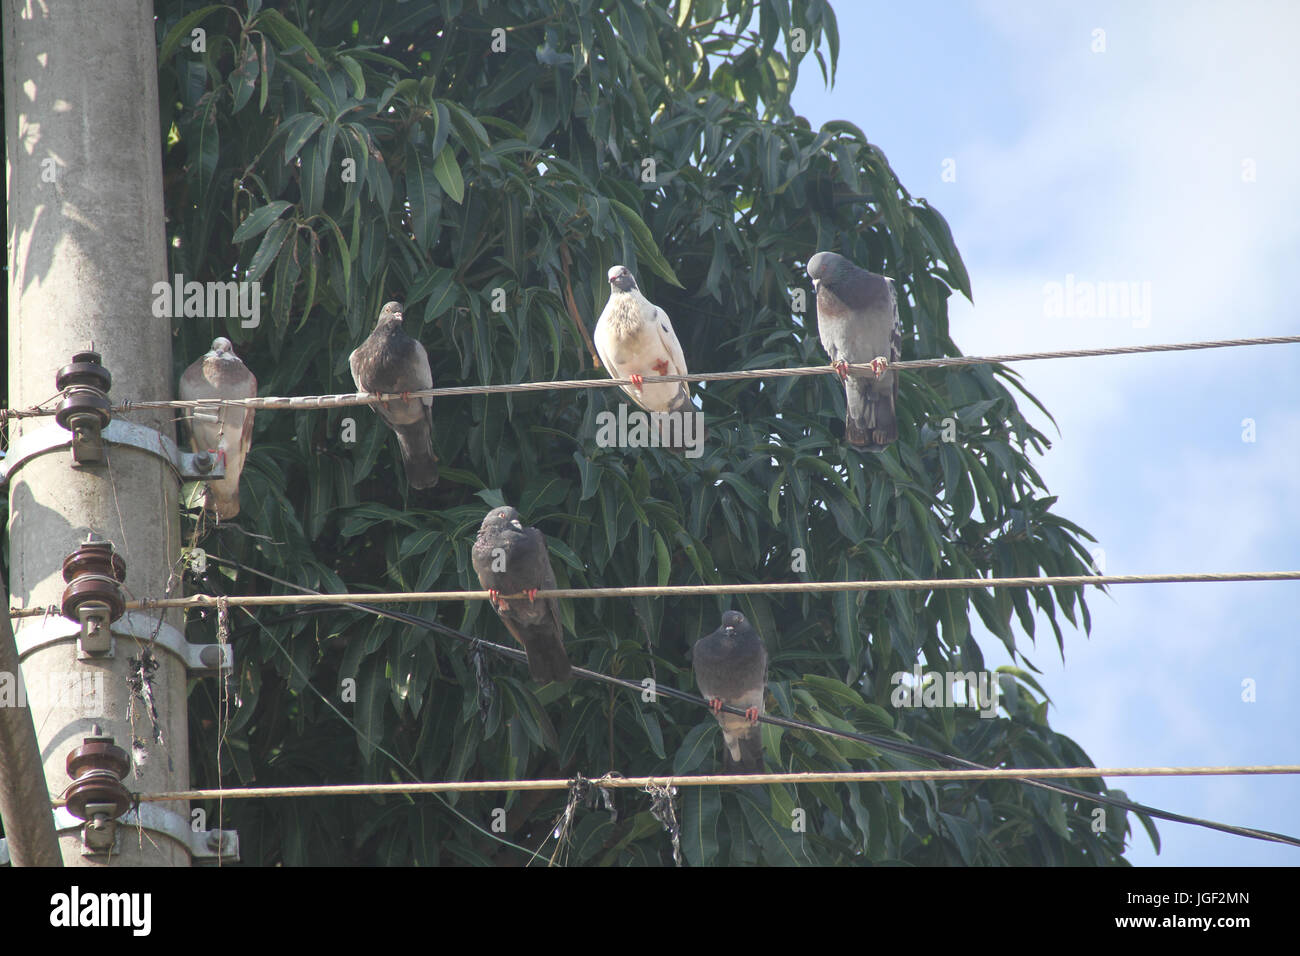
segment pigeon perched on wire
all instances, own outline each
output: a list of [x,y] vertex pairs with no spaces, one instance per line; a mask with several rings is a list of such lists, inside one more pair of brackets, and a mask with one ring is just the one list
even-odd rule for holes
[[[195,452],[210,452],[225,464],[225,478],[208,480],[204,505],[220,519],[230,519],[240,514],[239,479],[251,444],[254,411],[251,407],[215,405],[186,408],[185,415],[191,438],[191,446]],[[190,365],[181,375],[177,392],[182,400],[237,399],[257,397],[257,379],[234,353],[232,344],[226,337],[216,337],[210,351]]]
[[[723,616],[720,628],[697,641],[692,650],[693,666],[699,690],[708,700],[723,733],[725,745],[723,765],[725,772],[760,773],[763,769],[763,742],[758,717],[763,713],[766,687],[767,653],[761,638],[740,612],[728,611]],[[723,704],[745,710],[744,716],[720,711]]]
[[[633,385],[620,387],[640,406],[651,413],[681,413],[681,433],[674,437],[668,421],[662,421],[661,446],[673,451],[685,451],[689,415],[693,421],[696,410],[685,382],[643,383],[643,375],[689,375],[683,351],[667,314],[644,297],[629,269],[617,264],[608,271],[611,294],[595,327],[594,342],[598,355],[612,377],[632,379]],[[701,422],[698,440],[702,443],[707,434]]]
[[[432,388],[432,376],[427,354],[422,344],[404,333],[402,306],[393,300],[383,305],[375,328],[364,342],[350,354],[349,365],[358,390],[371,394],[401,394]],[[432,397],[402,397],[371,406],[397,435],[409,485],[417,490],[435,486],[439,477],[437,459],[432,446]]]
[[[556,582],[543,533],[537,529],[523,525],[515,508],[507,506],[491,510],[484,518],[472,549],[472,562],[482,587],[488,591],[491,603],[505,626],[526,651],[531,677],[540,683],[570,680],[571,666],[563,645],[563,634],[557,602],[552,598],[535,599],[536,591],[556,588]],[[528,594],[527,598],[502,598],[501,594]]]
[[[836,252],[815,253],[806,267],[816,290],[818,332],[822,345],[845,384],[847,402],[844,439],[856,448],[880,453],[899,436],[896,412],[898,373],[885,365],[901,358],[901,330],[893,281],[860,268]],[[874,375],[847,372],[847,364],[871,364]]]

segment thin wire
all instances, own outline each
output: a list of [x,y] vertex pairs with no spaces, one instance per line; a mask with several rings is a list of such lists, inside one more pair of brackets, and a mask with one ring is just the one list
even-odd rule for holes
[[[1235,835],[1300,847],[1300,839],[1273,832],[1238,826],[1180,814],[1066,785],[1018,776],[1017,780],[1025,785],[1159,819],[1211,829]],[[880,749],[980,771],[993,769],[981,764],[915,744],[854,732],[846,731],[770,714],[759,714],[759,722],[861,742]],[[523,650],[487,642],[431,619],[360,603],[349,603],[348,607],[401,622],[414,627],[448,635],[472,646],[489,649],[499,655],[525,664],[528,658]],[[641,696],[646,688],[641,683],[575,666],[571,668],[573,675],[625,688]],[[313,589],[293,583],[233,560],[209,554],[209,559],[243,570],[298,591],[313,593]],[[711,707],[710,701],[669,686],[656,683],[654,694],[667,696],[707,708]],[[746,712],[725,703],[720,709],[724,712],[745,716]]]
[[[381,753],[390,759],[414,781],[418,781],[419,775],[404,762],[366,734],[323,693],[311,683],[310,677],[271,631],[250,611],[245,608],[244,613],[260,627],[286,657],[291,667],[300,675],[304,682],[344,723]],[[534,852],[486,829],[449,803],[440,795],[435,794],[438,800],[457,817],[488,838],[526,854]],[[207,559],[232,564],[236,562],[225,562],[210,554]],[[211,792],[219,794],[223,792],[219,789]],[[139,797],[144,801],[144,794]]]
[[[631,379],[591,379],[432,388],[394,394],[347,393],[331,395],[125,402],[110,409],[114,413],[160,408],[191,408],[216,405],[271,409],[310,410],[372,404],[412,398],[632,386]],[[1020,353],[977,357],[964,356],[885,362],[885,368],[911,369],[999,364],[1022,361],[1209,349],[1259,345],[1300,343],[1300,335],[1294,335],[1146,345]],[[832,365],[806,367],[755,369],[681,375],[643,376],[643,384],[666,382],[699,382],[838,374]],[[2,411],[4,418],[24,418],[53,415],[56,409],[34,408]],[[870,363],[854,363],[847,366],[848,371],[863,374],[873,374]]]
[[[1016,587],[1104,586],[1118,584],[1273,582],[1300,580],[1300,570],[1280,571],[1208,573],[1161,573],[1126,575],[1025,576],[1021,577],[790,582],[581,588],[538,590],[534,597],[566,599],[617,597],[679,596],[704,596],[761,593],[841,592],[896,590],[932,590]],[[467,590],[461,591],[395,592],[287,595],[226,596],[197,593],[183,598],[145,598],[125,603],[126,610],[146,610],[164,608],[212,608],[222,600],[241,607],[320,604],[350,604],[360,599],[377,605],[386,603],[489,600],[488,590]],[[10,608],[11,619],[46,614],[47,607]],[[528,599],[527,593],[499,596],[510,601]]]
[[[725,774],[624,777],[611,774],[586,781],[595,787],[624,788],[731,785],[873,782],[902,782],[1099,777],[1169,777],[1259,775],[1300,775],[1300,765],[1266,765],[1233,767],[1041,768],[1002,768],[971,770],[792,772],[752,774]],[[544,779],[301,786],[223,789],[199,789],[140,794],[137,798],[142,802],[189,800],[233,799],[468,792],[567,790],[575,784],[573,779]]]

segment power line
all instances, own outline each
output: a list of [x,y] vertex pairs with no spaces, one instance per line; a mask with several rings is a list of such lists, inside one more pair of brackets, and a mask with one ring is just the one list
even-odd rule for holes
[[[1259,840],[1300,847],[1300,839],[1275,832],[1227,824],[1163,810],[1128,800],[1081,789],[1064,784],[1017,776],[1016,780],[1026,785],[1076,799],[1104,805],[1150,817],[1209,829]],[[781,727],[861,742],[876,748],[953,766],[982,771],[993,769],[981,764],[920,745],[862,733],[847,731],[771,714],[759,714],[759,721]],[[472,648],[483,648],[520,663],[526,663],[527,657],[523,650],[487,642],[431,619],[361,603],[348,603],[348,607],[401,622],[413,627],[447,635],[467,644]],[[640,695],[647,689],[642,683],[575,666],[571,670],[575,676],[624,688]],[[209,559],[248,572],[286,587],[311,594],[318,592],[230,559],[209,554]],[[706,708],[711,704],[702,697],[656,682],[655,693]],[[744,716],[744,711],[724,703],[722,711]]]
[[[360,393],[308,396],[124,402],[110,409],[116,415],[147,409],[209,407],[219,405],[240,406],[262,409],[314,410],[381,403],[405,398],[442,397],[535,391],[603,388],[634,385],[630,379],[595,378],[589,379],[433,388],[398,394],[379,395]],[[977,357],[961,356],[886,362],[886,368],[903,370],[942,367],[958,367],[1038,360],[1209,349],[1259,345],[1300,343],[1300,335],[1294,335],[1176,343],[1019,353]],[[676,382],[701,382],[837,374],[833,365],[755,369],[682,375],[644,376],[643,383]],[[35,405],[27,409],[0,409],[0,425],[4,420],[53,415],[56,409]],[[869,363],[847,365],[850,371],[862,374],[874,374]]]
[[[708,596],[760,593],[846,592],[864,591],[974,589],[1010,587],[1104,586],[1118,584],[1273,582],[1300,580],[1300,570],[1278,571],[1210,573],[1161,573],[1126,575],[1091,575],[836,581],[787,582],[548,589],[536,591],[535,597],[565,599],[620,597]],[[181,598],[145,598],[125,603],[128,610],[176,608],[214,608],[222,601],[233,607],[327,604],[348,604],[360,600],[377,604],[386,603],[489,600],[488,590],[467,590],[461,591],[397,592],[285,595],[228,596],[196,594]],[[10,608],[12,618],[58,613],[57,608]],[[527,600],[528,594],[500,595],[505,600]]]
[[[1007,779],[1016,780],[1093,777],[1167,777],[1300,774],[1300,765],[1264,765],[1256,766],[1099,768],[1091,767],[1057,768],[999,768],[978,770],[858,771],[683,775],[627,777],[615,774],[584,781],[598,788],[629,788],[731,785],[873,782],[877,783]],[[410,783],[322,785],[188,790],[135,795],[140,802],[234,799],[471,792],[566,790],[575,785],[575,779],[553,779],[527,780],[457,781]]]

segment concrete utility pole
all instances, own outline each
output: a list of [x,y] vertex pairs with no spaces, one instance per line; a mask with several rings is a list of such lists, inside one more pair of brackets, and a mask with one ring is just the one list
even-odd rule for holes
[[[8,616],[0,616],[0,820],[5,824],[7,845],[11,862],[16,866],[62,866],[62,861],[52,816],[48,809],[48,794],[30,709],[17,699],[19,661]],[[0,594],[7,599],[8,592],[0,576]]]
[[[79,352],[93,347],[112,376],[111,396],[118,401],[171,399],[173,388],[170,319],[153,315],[151,285],[167,279],[154,18],[151,0],[105,0],[92,5],[68,0],[3,0],[9,263],[9,406],[23,409],[55,395],[55,374]],[[69,446],[42,447],[56,427],[51,417],[11,422],[9,459],[11,604],[21,607],[60,605],[65,586],[61,562],[93,533],[111,542],[126,564],[125,586],[135,597],[163,594],[180,552],[177,471],[146,445],[176,441],[170,414],[165,409],[114,418],[101,462],[75,466]],[[99,727],[133,757],[125,786],[141,793],[188,786],[187,671],[175,642],[180,615],[132,612],[113,625],[113,647],[109,655],[84,653],[79,627],[56,615],[17,619],[15,631],[48,785],[55,794],[69,784],[67,756]],[[146,832],[141,839],[133,822],[117,827],[113,852],[86,856],[77,822],[57,818],[61,851],[67,865],[189,865],[188,805],[171,802],[141,818]],[[131,678],[152,696],[156,723],[146,699],[132,697]]]

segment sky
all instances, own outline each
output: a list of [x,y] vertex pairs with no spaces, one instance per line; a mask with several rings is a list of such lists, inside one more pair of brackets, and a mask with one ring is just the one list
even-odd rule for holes
[[[1129,4],[952,0],[896,4],[842,1],[835,4],[842,46],[835,86],[827,90],[814,60],[802,66],[793,107],[816,126],[833,119],[851,119],[881,148],[910,194],[930,200],[946,217],[972,278],[974,301],[949,299],[952,337],[966,355],[1298,334],[1300,315],[1289,299],[1300,241],[1300,56],[1300,4],[1255,2]],[[1107,574],[1296,570],[1300,511],[1300,344],[1018,363],[1025,384],[1053,413],[1055,426],[1023,400],[1020,407],[1054,444],[1036,463],[1062,514],[1096,536]],[[1065,630],[1064,660],[1045,622],[1036,645],[1017,637],[1052,701],[1048,719],[1103,767],[1300,764],[1299,582],[1271,583],[1124,585],[1090,597],[1093,633]],[[1109,778],[1137,802],[1216,821],[1300,835],[1300,779],[1294,776]],[[1300,850],[1175,823],[1160,823],[1159,855],[1135,819],[1127,858],[1136,866],[1300,865]],[[1124,314],[1050,307],[1052,283],[1063,289],[1126,287],[1134,293]],[[1010,662],[999,641],[982,631],[981,644],[990,667]]]

